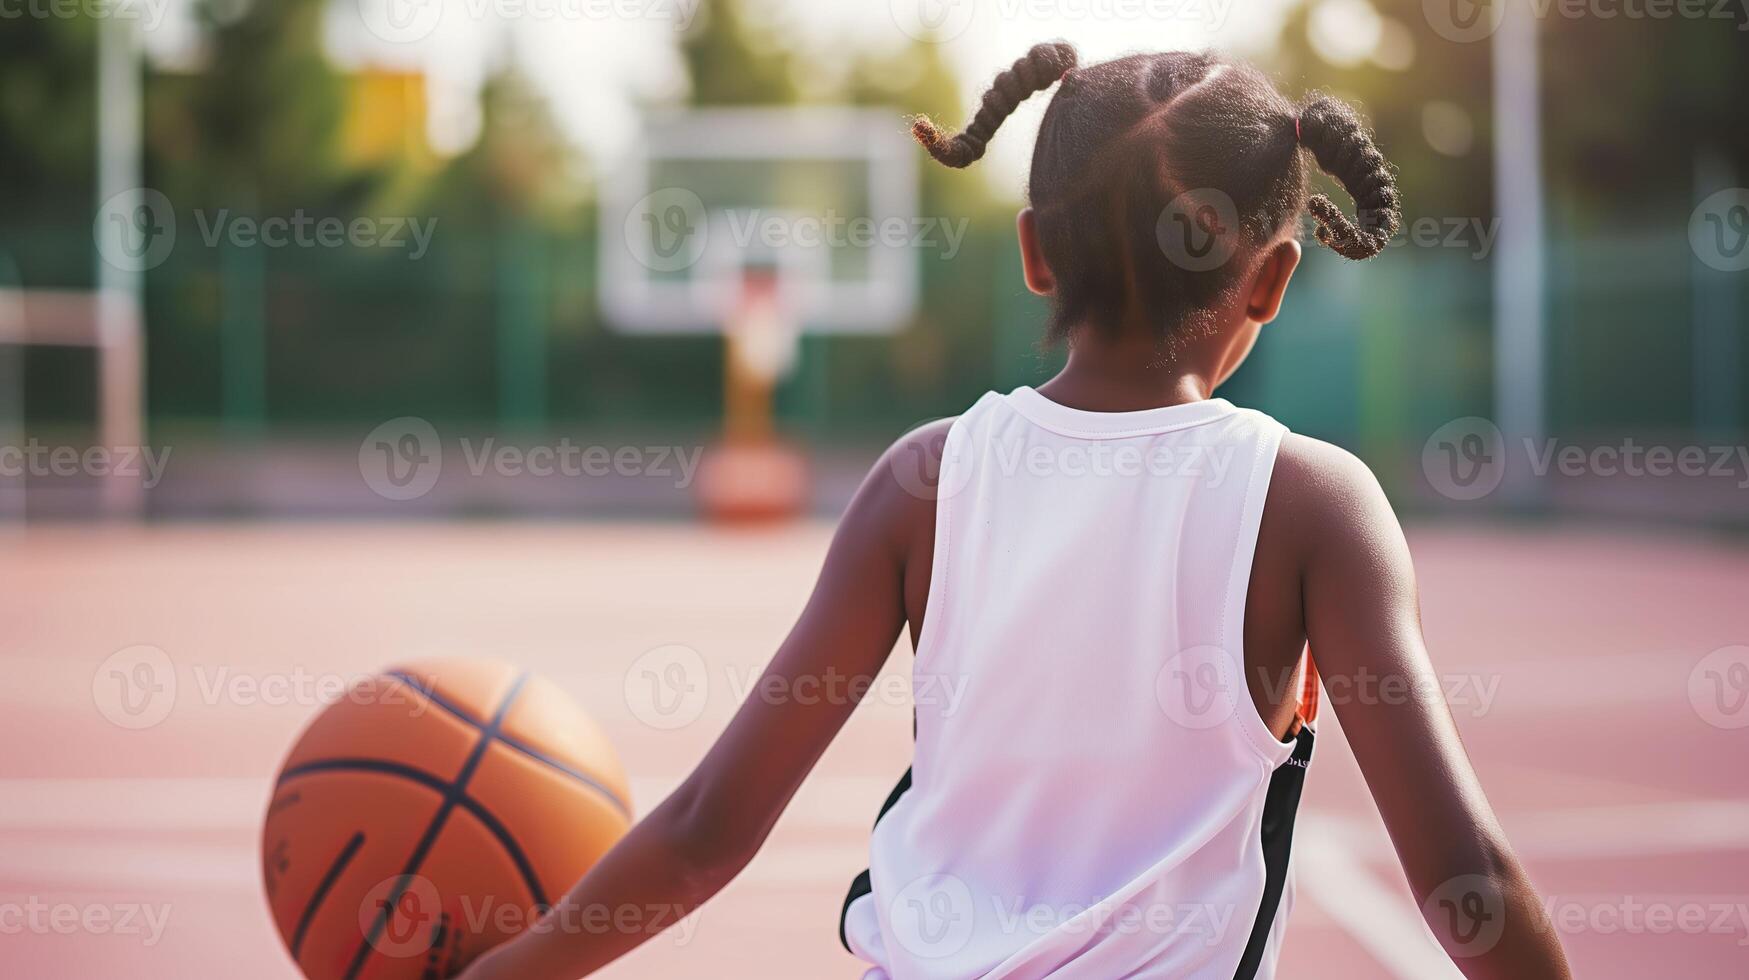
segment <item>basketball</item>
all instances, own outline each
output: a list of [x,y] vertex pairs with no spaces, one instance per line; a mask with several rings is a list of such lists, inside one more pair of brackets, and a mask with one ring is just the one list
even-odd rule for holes
[[313,720],[294,746],[278,774],[262,837],[263,879],[274,922],[293,960],[310,980],[387,980],[445,976],[533,922],[626,832],[632,816],[625,774],[607,738],[595,723],[557,686],[512,666],[489,661],[449,660],[409,664],[355,684]]

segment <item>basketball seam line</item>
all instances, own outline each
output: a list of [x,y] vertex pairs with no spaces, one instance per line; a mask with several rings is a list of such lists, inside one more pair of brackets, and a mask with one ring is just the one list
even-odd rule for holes
[[[277,785],[282,787],[290,781],[308,775],[333,772],[366,772],[403,778],[435,790],[441,795],[447,791],[449,784],[438,776],[410,766],[381,759],[341,757],[316,761],[299,765],[283,772]],[[516,866],[537,906],[547,904],[544,890],[527,856],[505,824],[478,800],[464,794],[458,804],[477,819],[494,837]]]
[[365,840],[365,834],[361,831],[356,833],[341,850],[316,888],[299,919],[290,944],[290,952],[295,962],[299,959],[303,943],[316,912],[340,876],[361,848]]
[[345,974],[346,980],[356,980],[386,925],[388,918],[433,846],[490,744],[496,739],[499,728],[530,675],[525,671],[515,680],[487,726],[483,728],[479,739],[445,794],[444,800],[415,849],[402,873],[391,889],[388,898],[379,911]]
[[[625,816],[631,817],[631,806],[610,787],[582,772],[506,734],[498,733],[497,741],[587,786],[602,795]],[[461,708],[437,693],[434,685],[429,687],[405,671],[393,670],[384,675],[408,684],[437,706],[477,730],[483,729],[483,723]]]

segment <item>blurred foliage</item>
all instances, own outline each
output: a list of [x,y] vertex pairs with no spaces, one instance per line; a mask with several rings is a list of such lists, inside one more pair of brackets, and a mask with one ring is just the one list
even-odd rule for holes
[[0,34],[0,203],[0,213],[14,216],[37,202],[46,210],[63,206],[67,200],[83,200],[92,179],[94,141],[91,122],[95,113],[94,52],[97,34],[95,22],[84,19],[8,17]]
[[[267,423],[276,428],[360,424],[407,412],[472,424],[711,427],[720,403],[720,343],[712,338],[631,338],[609,330],[596,311],[592,161],[561,135],[545,95],[505,56],[481,92],[479,137],[451,158],[389,139],[369,155],[350,151],[362,80],[335,65],[321,46],[329,0],[201,1],[196,67],[148,68],[145,111],[146,180],[187,211],[199,208],[326,216],[417,215],[441,226],[424,260],[367,248],[253,250],[245,263],[224,247],[180,247],[146,278],[153,424],[204,424],[222,412],[223,333],[241,306],[257,308],[263,328]],[[1698,272],[1684,241],[1701,159],[1739,185],[1749,181],[1749,34],[1721,20],[1549,17],[1540,20],[1550,237],[1551,417],[1563,431],[1688,426]],[[1295,427],[1368,449],[1375,460],[1413,451],[1438,419],[1489,410],[1491,259],[1468,250],[1403,246],[1360,268],[1312,250],[1283,323],[1236,380],[1236,397],[1279,412]],[[1053,361],[1034,346],[1043,309],[1018,281],[1009,201],[978,170],[955,171],[921,162],[923,217],[965,228],[959,255],[920,254],[925,299],[913,323],[894,337],[807,339],[800,374],[779,395],[788,424],[819,438],[881,436],[919,417],[954,413],[986,389],[1039,380]],[[1491,46],[1451,42],[1432,31],[1421,0],[1373,0],[1381,43],[1375,54],[1333,59],[1319,20],[1335,0],[1305,0],[1252,52],[1294,98],[1313,86],[1362,105],[1400,175],[1410,222],[1493,221]],[[92,277],[95,22],[85,18],[0,21],[0,245],[32,286],[85,285]],[[854,35],[805,42],[761,3],[707,0],[691,30],[674,41],[689,104],[847,103],[892,107],[896,128],[915,112],[962,124],[976,107],[937,43],[872,46]],[[32,353],[31,377],[72,392],[89,390],[84,360]],[[1745,276],[1706,282],[1741,298]]]
[[0,285],[15,277],[27,283],[55,282],[71,273],[74,282],[89,281],[91,256],[90,236],[33,241],[28,231],[72,219],[74,224],[88,223],[95,180],[94,141],[96,23],[87,19],[8,18],[0,22]]
[[478,141],[451,161],[423,189],[420,212],[438,214],[445,223],[472,228],[491,228],[507,220],[537,222],[559,233],[579,227],[580,190],[577,184],[582,165],[577,153],[560,134],[544,98],[513,65],[487,81],[481,92],[481,125]]
[[200,0],[195,9],[203,39],[203,71],[153,80],[147,106],[148,169],[150,178],[173,200],[215,206],[239,203],[271,215],[330,203],[343,213],[361,203],[387,174],[345,167],[337,150],[345,81],[320,48],[322,21],[328,5],[324,0],[287,0],[239,5],[223,0]]
[[[1740,183],[1749,183],[1749,42],[1749,7],[1706,4],[1709,17],[1663,20],[1549,19],[1543,49],[1545,105],[1554,123],[1544,147],[1549,171],[1562,177],[1556,188],[1569,202],[1569,213],[1590,228],[1643,219],[1659,203],[1660,189],[1687,189],[1693,184],[1696,152],[1712,151],[1735,163]],[[1686,211],[1674,216],[1686,223]]]
[[768,31],[759,31],[748,23],[746,8],[739,2],[716,2],[700,4],[697,21],[679,43],[690,81],[690,101],[696,105],[742,105],[787,104],[797,102],[802,91],[794,74],[794,57],[773,39]]
[[[1306,4],[1294,8],[1285,20],[1277,44],[1259,57],[1273,68],[1288,97],[1297,101],[1312,89],[1355,103],[1374,127],[1380,145],[1396,169],[1410,221],[1417,216],[1485,216],[1492,213],[1492,192],[1490,179],[1491,85],[1489,47],[1486,43],[1452,43],[1435,33],[1422,13],[1422,0],[1394,0],[1381,5],[1381,16],[1388,29],[1407,38],[1413,59],[1407,67],[1386,67],[1371,59],[1349,66],[1333,64],[1319,56],[1312,43],[1310,23],[1316,5]],[[1455,156],[1439,152],[1427,140],[1423,120],[1428,102],[1436,100],[1454,106],[1469,120],[1474,139],[1465,152]],[[1326,179],[1325,192],[1335,189]]]

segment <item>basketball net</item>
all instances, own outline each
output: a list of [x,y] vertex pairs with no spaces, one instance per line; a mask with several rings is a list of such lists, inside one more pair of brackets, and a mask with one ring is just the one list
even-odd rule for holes
[[772,438],[773,393],[778,382],[796,366],[799,344],[799,325],[780,303],[776,278],[770,272],[748,270],[743,276],[739,300],[723,326],[727,345],[725,361],[725,423],[727,440],[738,443],[765,442]]
[[707,517],[721,521],[771,520],[794,516],[806,507],[809,481],[805,459],[797,450],[777,439],[773,417],[774,388],[796,365],[799,342],[799,322],[782,304],[774,274],[765,270],[745,270],[737,303],[722,325],[726,344],[724,373],[724,441],[706,452],[698,474],[697,495]]

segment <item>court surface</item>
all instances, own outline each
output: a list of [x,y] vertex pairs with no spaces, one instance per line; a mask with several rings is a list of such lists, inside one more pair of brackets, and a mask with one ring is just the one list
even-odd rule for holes
[[[0,973],[10,977],[294,977],[268,919],[258,878],[257,831],[273,770],[328,684],[421,655],[497,656],[538,669],[569,691],[610,730],[632,775],[639,810],[653,806],[703,752],[803,602],[830,532],[823,522],[774,531],[721,531],[680,524],[319,524],[47,528],[0,535],[0,669],[0,911]],[[1719,649],[1749,643],[1749,547],[1667,534],[1512,528],[1426,527],[1412,530],[1428,634],[1466,741],[1509,832],[1554,908],[1578,976],[1719,978],[1749,975],[1749,726],[1741,701],[1708,695]],[[859,711],[751,867],[677,938],[666,935],[601,975],[612,977],[859,977],[857,965],[837,947],[836,916],[847,881],[864,866],[868,823],[908,758],[909,716],[901,683]],[[1456,977],[1429,945],[1337,721],[1326,716],[1295,851],[1299,889],[1281,975],[1298,979]],[[709,671],[697,720],[665,730],[644,723],[626,696],[628,674],[645,652],[672,643],[697,649]],[[163,649],[175,665],[176,689],[157,724],[133,730],[112,722],[115,694],[94,683],[107,657],[140,643]],[[888,668],[903,678],[910,658],[902,648]]]

